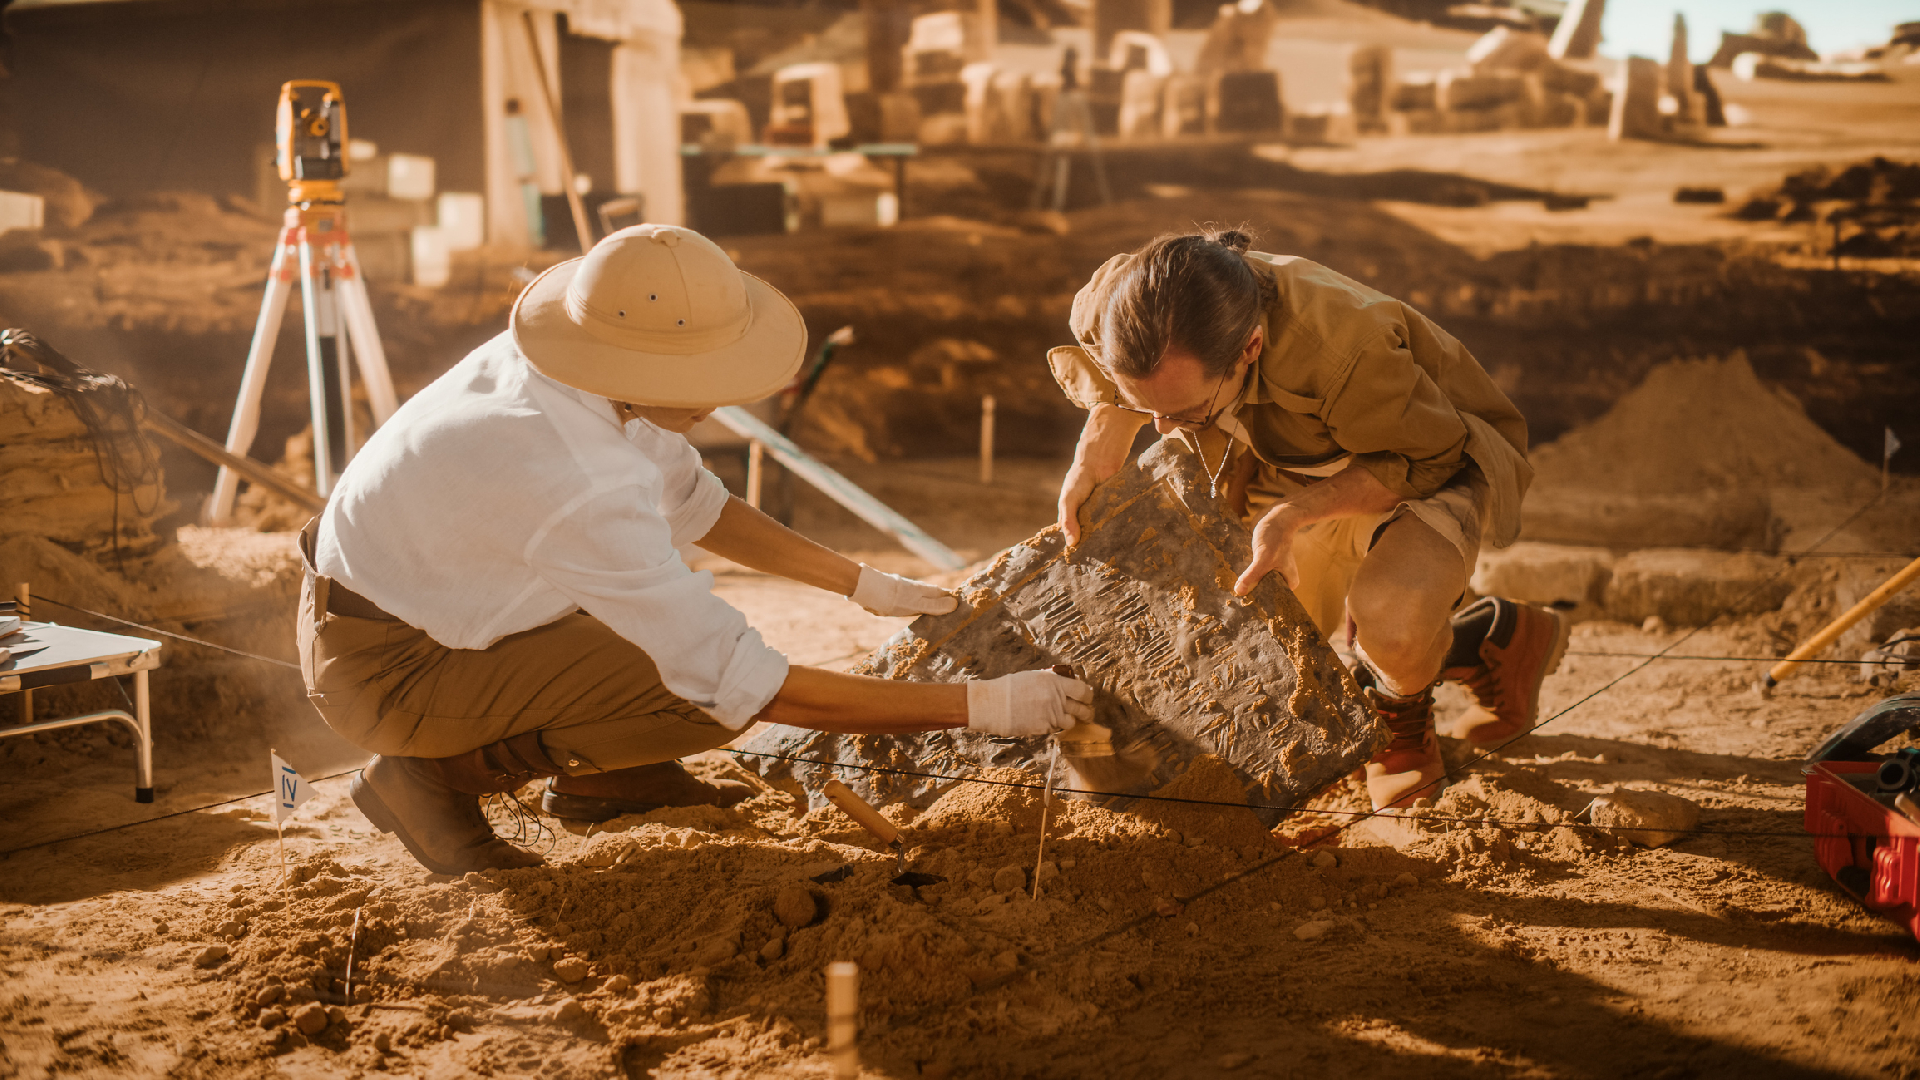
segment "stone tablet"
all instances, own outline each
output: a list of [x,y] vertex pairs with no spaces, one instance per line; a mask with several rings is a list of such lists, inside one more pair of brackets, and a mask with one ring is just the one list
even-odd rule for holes
[[[1180,776],[1197,757],[1211,754],[1230,764],[1260,818],[1269,825],[1368,759],[1384,731],[1354,681],[1276,572],[1244,599],[1232,596],[1232,585],[1251,557],[1250,532],[1217,509],[1198,460],[1184,444],[1165,439],[1095,491],[1081,514],[1088,527],[1079,546],[1069,549],[1056,525],[1005,552],[960,587],[961,604],[950,614],[919,618],[854,669],[857,674],[948,683],[1064,664],[1096,688],[1096,722],[1062,734],[1057,785],[1105,806],[1123,808]],[[837,777],[874,801],[927,806],[963,777],[984,766],[1045,769],[1053,750],[1052,739],[998,740],[961,729],[909,735],[839,735],[771,725],[742,744],[742,758],[783,789],[804,788],[811,808],[827,805],[820,786]],[[889,773],[835,769],[825,762],[878,767]]]

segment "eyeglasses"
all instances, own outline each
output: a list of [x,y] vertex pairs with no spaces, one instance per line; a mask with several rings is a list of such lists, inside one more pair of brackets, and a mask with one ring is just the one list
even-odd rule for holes
[[1221,374],[1212,396],[1209,400],[1207,416],[1198,418],[1167,415],[1114,402],[1115,407],[1128,412],[1148,417],[1155,421],[1161,421],[1191,427],[1195,429],[1204,429],[1214,424],[1226,407],[1214,408],[1232,370]]

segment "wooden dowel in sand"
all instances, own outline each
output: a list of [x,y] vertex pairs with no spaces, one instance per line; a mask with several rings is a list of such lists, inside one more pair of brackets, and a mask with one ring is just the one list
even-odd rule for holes
[[826,991],[829,1061],[833,1080],[857,1080],[860,1069],[856,1040],[858,1001],[858,967],[852,961],[837,961],[829,964],[826,970]]
[[997,403],[994,396],[990,394],[982,396],[981,403],[980,462],[980,482],[984,485],[993,483]]
[[765,447],[763,443],[755,440],[749,441],[745,500],[749,506],[758,509],[761,505],[765,466]]
[[[15,598],[17,602],[16,613],[23,623],[31,619],[31,600],[30,583],[22,582],[16,586]],[[33,692],[30,688],[19,692],[20,708],[20,723],[32,723],[34,717]]]

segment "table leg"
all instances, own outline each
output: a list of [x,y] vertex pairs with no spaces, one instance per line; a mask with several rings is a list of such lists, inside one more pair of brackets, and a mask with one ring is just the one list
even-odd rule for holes
[[152,759],[152,743],[149,684],[149,672],[145,670],[135,672],[135,695],[137,734],[138,776],[136,790],[136,801],[140,803],[152,803],[154,799]]

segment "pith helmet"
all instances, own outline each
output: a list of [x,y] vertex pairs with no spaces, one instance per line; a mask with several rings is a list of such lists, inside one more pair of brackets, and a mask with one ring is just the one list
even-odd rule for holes
[[620,401],[657,406],[701,408],[757,401],[783,388],[802,365],[806,342],[805,324],[793,303],[771,285],[738,269],[722,249],[698,233],[673,225],[641,224],[608,235],[583,256],[553,266],[528,285],[513,306],[510,328],[517,346],[537,370],[571,387]]

